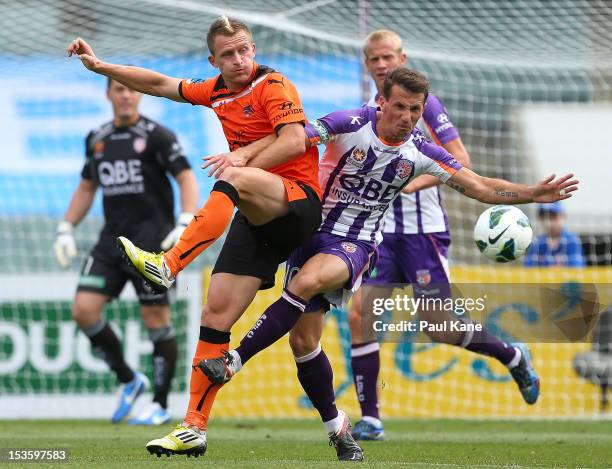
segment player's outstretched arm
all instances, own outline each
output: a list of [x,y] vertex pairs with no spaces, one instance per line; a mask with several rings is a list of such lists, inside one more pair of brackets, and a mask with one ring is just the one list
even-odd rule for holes
[[578,189],[578,180],[572,179],[574,174],[568,174],[559,178],[555,179],[555,175],[551,175],[532,186],[514,183],[501,179],[494,179],[481,176],[466,168],[461,168],[447,181],[447,185],[461,193],[485,203],[494,204],[517,204],[535,202],[543,203],[566,199],[572,196],[572,192]]
[[119,65],[105,62],[97,58],[92,48],[86,41],[79,37],[73,40],[67,48],[68,56],[77,55],[85,67],[90,70],[115,80],[136,91],[154,96],[164,97],[179,102],[187,102],[179,95],[179,87],[180,79],[172,77],[147,69],[139,67]]

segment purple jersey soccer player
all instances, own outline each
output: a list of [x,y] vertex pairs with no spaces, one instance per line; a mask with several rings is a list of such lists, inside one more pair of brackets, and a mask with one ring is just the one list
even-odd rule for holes
[[[381,286],[395,283],[419,285],[435,285],[448,284],[450,280],[447,259],[450,238],[447,217],[441,202],[441,195],[438,186],[440,182],[426,175],[412,181],[394,201],[385,219],[383,243],[379,247],[379,259],[371,275],[364,278],[364,285]],[[384,429],[380,418],[377,391],[377,383],[380,366],[379,345],[374,336],[363,336],[361,290],[354,296],[349,312],[349,325],[351,333],[351,365],[355,387],[363,418],[357,422],[353,433],[357,439],[378,440],[384,438]],[[369,35],[363,43],[364,63],[376,85],[377,92],[367,104],[373,107],[377,107],[385,76],[394,69],[405,64],[407,59],[401,39],[396,33],[388,30],[377,30]],[[469,156],[441,100],[433,94],[429,94],[422,117],[417,125],[429,134],[436,143],[442,146],[464,166],[469,167],[470,161]],[[392,292],[376,288],[371,292],[383,296]]]
[[502,180],[482,177],[461,166],[446,150],[428,141],[415,126],[422,115],[429,85],[425,77],[417,72],[400,67],[385,79],[381,101],[381,111],[367,106],[351,111],[335,112],[306,126],[306,132],[311,144],[328,143],[320,166],[320,178],[323,191],[323,222],[312,239],[293,252],[287,263],[287,273],[281,297],[266,310],[252,330],[243,338],[239,347],[220,357],[201,361],[199,365],[213,383],[226,383],[253,356],[291,331],[289,341],[297,364],[299,380],[314,406],[318,410],[340,460],[359,460],[364,456],[350,435],[347,416],[335,406],[332,369],[320,345],[324,315],[329,303],[339,307],[359,284],[363,273],[372,265],[381,236],[383,219],[394,199],[411,180],[421,174],[434,175],[461,193],[487,203],[523,203],[542,200],[556,200],[569,197],[576,188],[577,181],[569,181],[571,174],[555,180],[551,177],[531,187]]

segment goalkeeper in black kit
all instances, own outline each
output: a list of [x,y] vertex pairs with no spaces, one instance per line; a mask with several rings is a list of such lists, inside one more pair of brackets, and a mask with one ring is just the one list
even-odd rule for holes
[[[73,307],[73,316],[79,327],[90,340],[94,351],[109,365],[122,386],[118,405],[110,420],[116,424],[128,416],[136,399],[149,387],[149,381],[145,375],[131,368],[124,359],[118,338],[102,314],[105,305],[120,294],[128,280],[132,282],[139,299],[143,321],[153,345],[154,394],[152,403],[140,414],[129,419],[131,424],[156,425],[168,422],[167,399],[174,374],[177,356],[177,343],[170,319],[170,300],[173,290],[161,294],[152,291],[138,275],[128,271],[115,244],[116,236],[128,236],[145,249],[158,250],[172,247],[192,217],[198,203],[198,188],[194,174],[173,132],[140,114],[138,110],[141,94],[109,79],[107,83],[107,96],[113,110],[113,120],[90,132],[86,139],[86,159],[81,174],[81,180],[73,195],[64,219],[59,223],[54,248],[58,263],[66,269],[77,252],[72,230],[88,213],[99,187],[102,191],[105,222],[98,241],[83,263]],[[168,174],[174,177],[179,186],[182,211],[175,224],[174,211],[174,194]]]

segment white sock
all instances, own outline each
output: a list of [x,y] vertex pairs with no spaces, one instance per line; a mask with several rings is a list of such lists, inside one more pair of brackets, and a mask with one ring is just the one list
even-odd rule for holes
[[241,358],[239,354],[236,350],[230,350],[229,354],[233,357],[234,361],[232,367],[235,373],[239,372],[241,370],[242,366]]
[[509,370],[511,370],[517,366],[519,364],[522,357],[522,353],[520,349],[516,347],[514,347],[514,348],[516,352],[515,357],[506,365]]
[[361,420],[362,420],[369,423],[373,425],[377,428],[381,428],[383,426],[382,421],[376,418],[369,416],[363,416]]
[[328,434],[329,435],[339,432],[341,429],[344,421],[345,415],[344,411],[338,410],[338,414],[337,417],[331,420],[323,423]]
[[321,344],[319,343],[315,350],[301,357],[296,357],[294,356],[296,363],[304,363],[313,359],[321,353],[322,349]]
[[182,426],[186,427],[195,432],[203,436],[207,435],[206,434],[206,432],[198,427],[192,424],[186,423],[188,422],[183,421],[182,424]]

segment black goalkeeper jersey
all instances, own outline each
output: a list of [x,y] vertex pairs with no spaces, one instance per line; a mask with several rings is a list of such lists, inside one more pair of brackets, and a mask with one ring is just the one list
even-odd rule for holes
[[112,255],[116,252],[115,237],[126,236],[141,248],[151,251],[159,251],[161,241],[175,225],[173,188],[167,174],[176,175],[190,166],[176,137],[172,131],[145,117],[141,116],[137,123],[129,127],[116,127],[110,122],[89,133],[86,139],[86,161],[81,173],[81,177],[97,184],[102,193],[105,224],[101,232],[99,241],[94,249],[101,254]]

